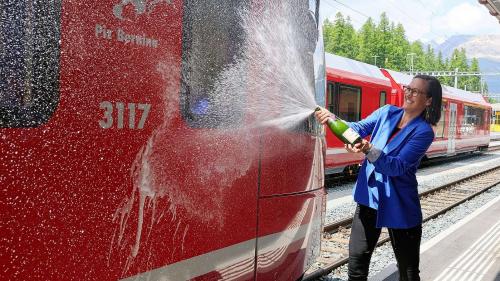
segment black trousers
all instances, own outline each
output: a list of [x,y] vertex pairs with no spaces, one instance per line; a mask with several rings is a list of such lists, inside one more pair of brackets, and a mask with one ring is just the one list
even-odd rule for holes
[[[349,244],[349,253],[348,272],[349,280],[353,281],[358,280],[367,280],[370,260],[375,247],[381,232],[381,228],[376,228],[377,211],[368,207],[358,204],[354,216]],[[399,280],[410,281],[420,280],[419,273],[419,258],[420,244],[423,226],[419,225],[408,229],[388,229],[392,245],[398,265],[399,275]]]

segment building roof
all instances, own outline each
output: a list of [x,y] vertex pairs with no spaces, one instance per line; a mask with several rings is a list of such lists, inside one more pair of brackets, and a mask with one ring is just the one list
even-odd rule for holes
[[491,104],[492,108],[492,110],[496,111],[500,111],[500,103],[493,103],[495,104]]
[[478,0],[479,3],[484,5],[489,11],[492,16],[496,17],[499,22],[500,22],[500,0]]

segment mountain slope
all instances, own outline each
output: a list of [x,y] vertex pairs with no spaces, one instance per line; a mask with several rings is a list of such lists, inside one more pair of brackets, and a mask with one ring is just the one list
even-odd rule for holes
[[[482,72],[500,72],[500,35],[480,35],[476,36],[468,35],[456,35],[449,38],[441,44],[436,46],[434,49],[437,54],[441,50],[443,57],[450,57],[452,54],[454,49],[459,48],[465,48],[466,52],[468,58],[478,58],[480,68]],[[490,93],[500,93],[500,76],[485,76],[484,78],[488,86]]]

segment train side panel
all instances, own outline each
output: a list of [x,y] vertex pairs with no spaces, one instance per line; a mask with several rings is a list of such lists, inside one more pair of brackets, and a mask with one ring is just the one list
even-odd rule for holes
[[[57,110],[47,123],[35,128],[3,129],[10,150],[1,163],[17,163],[4,168],[8,175],[4,180],[7,204],[5,224],[11,238],[6,245],[9,262],[5,277],[21,279],[79,279],[94,280],[106,277],[115,280],[246,241],[245,248],[239,251],[240,258],[250,260],[243,270],[253,273],[253,253],[255,248],[257,175],[256,142],[225,132],[188,126],[180,111],[181,90],[180,86],[184,6],[180,1],[151,4],[146,11],[125,1],[113,1],[85,3],[64,1],[61,8],[60,97]],[[173,270],[167,277],[192,278],[209,270],[189,271]],[[212,261],[212,270],[226,266],[219,261]],[[222,235],[220,230],[233,228],[241,230]],[[241,163],[236,168],[230,163]]]
[[[414,76],[386,69],[379,69],[379,74],[386,78],[389,82],[379,79],[373,79],[378,76],[371,71],[375,66],[365,64],[354,60],[333,55],[327,53],[327,77],[328,81],[327,94],[327,106],[330,110],[348,121],[357,121],[365,117],[384,104],[391,104],[397,106],[402,106],[404,101],[403,85],[408,85]],[[479,95],[451,87],[443,86],[443,104],[441,110],[441,119],[434,129],[437,136],[425,155],[429,158],[443,156],[451,156],[456,154],[486,149],[489,144],[489,129],[487,125],[488,116],[491,112],[491,106]],[[348,153],[344,150],[340,141],[327,130],[327,139],[328,147],[325,166],[327,174],[349,172],[355,172],[357,165],[364,159],[363,155]],[[360,117],[339,114],[338,109],[342,107],[349,107],[352,100],[356,100],[361,112]],[[354,93],[360,96],[359,101],[353,98],[339,102],[337,97],[342,87],[348,88],[352,97]],[[387,94],[383,104],[379,95],[383,90]],[[328,57],[332,58],[329,62]]]
[[[293,174],[285,183],[293,188],[290,192],[302,192],[288,216],[278,218],[281,226],[292,225],[301,231],[308,229],[302,238],[288,241],[290,250],[265,261],[264,272],[284,273],[297,277],[304,272],[311,242],[311,231],[317,231],[322,217],[322,165],[324,146],[314,134],[287,132],[284,138],[293,141],[295,148],[288,158],[288,146],[273,147],[273,155],[264,152],[260,131],[238,129],[247,117],[243,108],[231,117],[226,104],[241,104],[230,99],[213,113],[207,107],[213,85],[226,67],[234,64],[242,50],[238,10],[249,2],[147,1],[109,1],[38,3],[33,7],[21,1],[11,12],[25,21],[10,20],[6,28],[24,31],[13,34],[17,41],[6,41],[8,47],[20,42],[28,47],[17,50],[25,59],[7,57],[9,75],[24,82],[12,79],[2,83],[2,93],[15,93],[10,96],[2,96],[0,183],[3,187],[1,205],[2,248],[6,261],[0,267],[2,280],[150,280],[211,280],[226,279],[249,280],[255,279],[257,235],[276,235],[286,232],[289,228],[258,228],[259,223],[273,218],[270,208],[278,213],[288,210],[287,190],[282,180]],[[31,37],[33,26],[55,23],[54,32]],[[265,184],[263,199],[259,199],[262,172],[281,175]],[[261,167],[262,163],[273,163],[272,157],[283,157],[281,164]],[[282,203],[269,204],[275,194]],[[59,55],[49,60],[43,58],[52,53]],[[260,161],[265,154],[272,160]],[[259,211],[267,215],[259,220]],[[20,87],[26,82],[34,87]],[[284,264],[281,259],[295,261]]]

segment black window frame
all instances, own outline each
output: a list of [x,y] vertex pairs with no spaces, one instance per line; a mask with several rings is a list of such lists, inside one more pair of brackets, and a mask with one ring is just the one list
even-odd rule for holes
[[[333,103],[330,101],[329,105],[330,111],[340,118],[348,122],[357,122],[361,120],[362,102],[362,88],[358,86],[338,82],[334,82],[333,92],[332,97],[333,95]],[[357,111],[357,115],[355,116],[355,120],[353,120],[344,116],[339,111],[340,106],[339,106],[341,98],[340,99],[341,92],[341,88],[343,87],[357,90],[358,92],[357,107],[359,110]],[[332,105],[334,110],[330,110]],[[330,93],[328,93],[329,97],[330,99]]]
[[335,83],[333,82],[328,81],[327,84],[327,103],[326,105],[328,110],[331,112],[335,114],[335,108],[336,108],[334,95],[335,89]]

